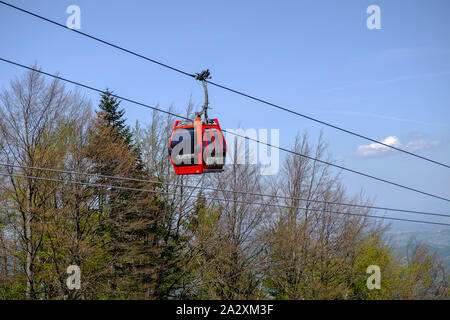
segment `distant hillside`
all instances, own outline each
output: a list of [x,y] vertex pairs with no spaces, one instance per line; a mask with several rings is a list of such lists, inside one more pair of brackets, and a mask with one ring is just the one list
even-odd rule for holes
[[450,268],[450,230],[441,230],[437,231],[425,231],[403,232],[388,232],[387,237],[388,242],[392,245],[396,252],[403,257],[406,256],[406,247],[409,241],[413,239],[417,242],[425,245],[433,252],[437,253],[445,263],[448,271]]

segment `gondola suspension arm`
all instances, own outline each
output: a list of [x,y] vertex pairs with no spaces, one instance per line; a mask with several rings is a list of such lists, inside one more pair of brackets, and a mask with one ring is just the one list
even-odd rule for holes
[[202,111],[195,113],[196,118],[199,117],[201,118],[202,115],[204,115],[205,123],[209,123],[208,114],[209,102],[207,86],[207,79],[211,79],[210,73],[209,69],[208,69],[196,74],[195,79],[201,81],[203,85],[205,97],[205,102],[203,106]]

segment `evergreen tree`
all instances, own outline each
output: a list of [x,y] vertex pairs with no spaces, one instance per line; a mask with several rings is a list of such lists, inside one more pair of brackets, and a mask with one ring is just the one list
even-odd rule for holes
[[[164,216],[166,204],[152,193],[124,190],[111,189],[97,191],[101,211],[108,217],[104,226],[109,242],[109,253],[113,257],[110,284],[111,298],[122,298],[165,297],[166,284],[165,279],[167,271],[161,272],[161,261],[168,253],[163,241],[167,231],[161,221]],[[116,175],[151,180],[150,176],[141,159],[141,148],[139,143],[134,143],[134,134],[125,123],[125,111],[119,107],[120,101],[114,97],[111,91],[107,90],[101,96],[100,109],[90,135],[90,146],[88,154],[94,165],[94,172],[104,175]],[[125,187],[150,190],[155,188],[154,184],[134,181],[121,181],[120,186]],[[113,179],[102,177],[97,180],[100,184],[114,185],[118,183]]]
[[99,106],[103,113],[102,117],[107,125],[113,128],[118,137],[122,138],[128,146],[132,147],[132,133],[129,127],[125,123],[127,119],[123,117],[125,113],[125,109],[119,109],[121,101],[120,101],[114,96],[112,91],[107,88],[105,92],[101,96],[101,100]]

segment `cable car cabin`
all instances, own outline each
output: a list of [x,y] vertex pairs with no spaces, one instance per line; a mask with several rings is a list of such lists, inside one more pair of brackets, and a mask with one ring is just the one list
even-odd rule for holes
[[226,151],[226,143],[217,119],[206,122],[202,122],[201,118],[197,118],[194,122],[184,123],[181,121],[176,121],[169,144],[169,155],[177,175],[184,174],[199,174],[223,171],[223,167],[225,163]]

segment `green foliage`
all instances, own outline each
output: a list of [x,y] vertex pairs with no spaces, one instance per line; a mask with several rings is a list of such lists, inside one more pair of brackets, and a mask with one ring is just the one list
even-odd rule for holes
[[[393,291],[399,276],[400,268],[393,255],[383,242],[377,237],[370,237],[359,246],[353,266],[352,272],[351,297],[354,299],[364,299],[368,300],[381,299],[389,299],[394,297],[394,293]],[[371,275],[366,272],[369,265],[375,265],[381,268],[381,289],[375,289],[369,290],[367,287],[367,278]]]

